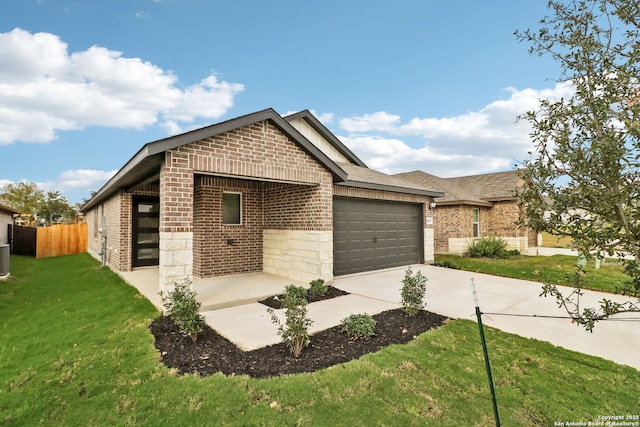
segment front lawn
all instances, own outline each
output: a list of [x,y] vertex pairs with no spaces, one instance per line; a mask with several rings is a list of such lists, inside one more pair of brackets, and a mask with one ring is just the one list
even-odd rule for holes
[[[12,426],[34,425],[73,426],[135,425],[308,426],[334,425],[339,426],[492,426],[493,416],[476,323],[459,319],[422,335],[408,344],[393,346],[351,362],[312,373],[262,379],[218,374],[203,378],[192,375],[181,377],[160,363],[148,326],[158,313],[148,301],[85,253],[57,258],[11,257],[11,279],[0,284],[0,424]],[[548,426],[558,422],[597,421],[598,415],[633,415],[640,406],[640,371],[489,328],[486,331],[502,424],[513,426]]]
[[[576,272],[577,257],[564,255],[542,256],[530,256],[520,255],[504,259],[480,258],[463,257],[457,255],[435,254],[435,264],[451,266],[464,270],[500,276],[561,285],[572,286],[572,278]],[[597,270],[591,260],[585,268],[586,289],[612,293],[629,278],[623,271],[623,266],[615,260],[608,260]]]

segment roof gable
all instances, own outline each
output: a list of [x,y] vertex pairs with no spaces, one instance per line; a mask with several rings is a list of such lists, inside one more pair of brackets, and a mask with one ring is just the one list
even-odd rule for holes
[[333,158],[333,160],[340,162],[347,162],[355,164],[362,167],[367,167],[365,163],[361,160],[350,150],[308,110],[304,110],[287,116],[283,118],[291,124],[308,138],[309,140],[314,141],[313,135],[306,134],[303,127],[296,124],[296,123],[301,121],[306,124],[334,150],[343,158]]
[[156,180],[163,159],[164,153],[182,146],[231,131],[245,126],[264,121],[268,121],[330,172],[334,175],[334,180],[338,182],[347,180],[347,174],[332,160],[278,114],[274,110],[269,108],[178,135],[147,143],[104,185],[82,209],[84,211],[92,208],[121,188],[127,188]]

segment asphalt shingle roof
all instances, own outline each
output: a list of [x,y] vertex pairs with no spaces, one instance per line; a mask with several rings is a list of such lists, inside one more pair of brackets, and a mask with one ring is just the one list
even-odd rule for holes
[[515,200],[515,190],[522,185],[522,180],[516,171],[501,172],[467,176],[448,178],[443,178],[420,171],[415,171],[393,175],[415,183],[429,189],[444,192],[444,197],[435,199],[437,203],[446,204],[469,204],[485,206],[490,206],[492,201]]

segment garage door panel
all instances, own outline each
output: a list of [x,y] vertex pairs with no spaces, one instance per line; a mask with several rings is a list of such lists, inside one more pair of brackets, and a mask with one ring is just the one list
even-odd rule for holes
[[405,265],[422,262],[422,205],[361,199],[353,199],[336,197],[334,201],[334,275],[338,275]]

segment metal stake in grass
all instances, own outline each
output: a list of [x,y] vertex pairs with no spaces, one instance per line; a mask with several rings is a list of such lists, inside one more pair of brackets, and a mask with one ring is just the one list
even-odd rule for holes
[[483,351],[485,363],[489,384],[489,386],[492,398],[493,408],[495,419],[496,427],[500,427],[500,423],[497,404],[493,381],[491,371],[488,353],[486,343],[483,327],[482,320],[482,314],[480,310],[475,287],[474,279],[472,277],[471,283],[477,319]]

